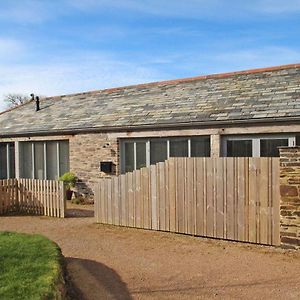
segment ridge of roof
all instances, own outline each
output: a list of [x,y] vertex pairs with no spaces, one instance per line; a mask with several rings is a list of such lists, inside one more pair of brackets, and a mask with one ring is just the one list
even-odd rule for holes
[[[170,80],[157,81],[153,82],[122,86],[120,87],[109,88],[97,90],[88,91],[84,92],[67,94],[46,97],[40,100],[54,99],[53,100],[71,96],[90,95],[101,93],[107,93],[109,94],[114,92],[123,90],[127,88],[140,88],[156,86],[162,86],[176,84],[185,83],[202,80],[211,79],[218,79],[242,75],[261,73],[267,72],[278,71],[288,69],[296,68],[300,67],[300,63],[293,64],[289,64],[269,67],[249,69],[245,70],[229,72],[204,75],[197,76]],[[27,102],[12,108],[10,108],[4,111],[0,112],[0,115],[11,111],[33,102],[33,99]]]

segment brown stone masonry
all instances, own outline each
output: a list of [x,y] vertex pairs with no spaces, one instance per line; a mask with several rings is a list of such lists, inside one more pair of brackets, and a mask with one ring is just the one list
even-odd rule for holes
[[296,249],[300,249],[300,147],[282,147],[280,150],[280,192],[281,196],[280,211],[280,223],[281,245],[283,248]]
[[[93,198],[93,186],[100,178],[107,177],[118,174],[118,163],[119,159],[118,146],[118,140],[109,138],[107,134],[82,134],[76,135],[69,140],[70,146],[70,171],[76,174],[78,181],[77,187],[79,194],[88,197],[92,200]],[[114,166],[112,174],[107,174],[100,171],[100,161],[112,161]]]

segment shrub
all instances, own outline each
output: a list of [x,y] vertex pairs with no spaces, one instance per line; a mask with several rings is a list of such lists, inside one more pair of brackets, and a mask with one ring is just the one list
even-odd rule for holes
[[62,175],[59,179],[61,181],[63,181],[67,189],[71,189],[70,188],[75,186],[77,177],[76,179],[76,175],[70,172],[66,172],[66,173]]

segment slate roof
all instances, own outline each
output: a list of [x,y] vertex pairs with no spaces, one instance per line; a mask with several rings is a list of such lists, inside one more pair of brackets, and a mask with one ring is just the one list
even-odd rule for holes
[[0,114],[0,136],[7,136],[33,134],[73,132],[88,130],[106,131],[111,130],[122,130],[163,127],[212,125],[246,122],[264,122],[280,120],[300,120],[300,64],[295,64],[264,69],[260,69],[230,73],[205,76],[137,85],[69,95],[65,95],[41,99],[41,111],[35,112],[35,103],[31,102]]

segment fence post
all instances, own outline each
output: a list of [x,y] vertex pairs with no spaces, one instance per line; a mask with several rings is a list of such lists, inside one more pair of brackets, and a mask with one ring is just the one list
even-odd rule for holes
[[280,231],[281,245],[283,248],[294,249],[300,249],[300,147],[280,147],[280,218]]
[[13,179],[14,192],[13,194],[15,198],[16,207],[16,211],[19,212],[20,210],[19,195],[19,181],[16,177],[15,179]]
[[63,181],[61,181],[59,182],[60,188],[60,217],[63,218],[65,217],[66,204],[65,197],[65,186]]

